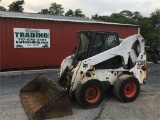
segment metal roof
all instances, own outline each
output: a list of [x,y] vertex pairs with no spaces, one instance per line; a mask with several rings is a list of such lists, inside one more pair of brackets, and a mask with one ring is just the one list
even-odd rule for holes
[[80,17],[76,17],[64,16],[53,15],[47,14],[29,13],[21,12],[12,12],[4,11],[0,11],[0,17],[9,18],[19,18],[34,19],[45,20],[60,21],[74,22],[85,23],[93,23],[102,24],[117,25],[133,26],[137,26],[139,25],[127,24],[116,23],[108,22],[104,22],[92,19]]

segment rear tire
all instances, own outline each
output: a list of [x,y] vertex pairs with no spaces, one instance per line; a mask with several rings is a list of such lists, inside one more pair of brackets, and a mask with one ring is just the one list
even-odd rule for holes
[[115,82],[114,89],[114,94],[117,99],[123,102],[132,102],[138,97],[140,90],[140,85],[138,80],[134,76],[128,75],[121,75],[117,81]]
[[158,55],[156,54],[151,54],[151,61],[156,64],[158,61]]
[[98,80],[91,80],[87,81],[87,82],[83,84],[79,84],[76,89],[75,92],[75,96],[76,100],[81,107],[86,108],[93,108],[97,106],[102,103],[102,102],[104,98],[104,87],[102,83]]

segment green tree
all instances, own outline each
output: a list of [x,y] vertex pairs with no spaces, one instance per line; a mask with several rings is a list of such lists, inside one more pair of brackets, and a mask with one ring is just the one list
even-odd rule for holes
[[124,10],[119,13],[119,14],[124,17],[127,18],[131,19],[133,15],[131,11],[127,10]]
[[23,6],[24,3],[25,5],[24,0],[17,0],[19,1],[15,1],[11,3],[8,7],[9,7],[9,10],[7,11],[14,11],[19,12],[23,12],[24,9]]
[[82,9],[76,9],[75,12],[75,16],[78,17],[85,17],[85,16],[81,10]]
[[151,18],[145,17],[143,18],[137,22],[137,25],[140,25],[140,31],[142,36],[147,40],[148,40],[152,39],[152,35],[151,35],[153,30],[152,23],[153,22],[149,19]]
[[137,21],[143,18],[143,17],[140,12],[136,11],[137,12],[133,12],[133,17],[132,18]]
[[147,40],[155,40],[160,39],[160,9],[157,9],[153,12],[152,12],[150,17],[143,17],[140,12],[136,11],[132,13],[132,12],[128,10],[124,10],[119,13],[113,13],[109,16],[98,16],[98,14],[91,17],[94,19],[101,20],[99,21],[111,22],[127,24],[132,24],[139,25],[141,30],[139,31],[141,31],[141,35]]
[[153,38],[150,40],[160,40],[160,9],[156,9],[153,13],[152,11],[150,18],[152,22],[152,25],[153,29],[150,34],[153,35],[151,37]]
[[121,14],[117,13],[112,13],[110,17],[116,18],[120,19],[118,18],[124,18]]
[[155,29],[158,28],[160,29],[160,9],[157,9],[153,12],[152,12],[150,17],[152,21],[152,24]]
[[112,13],[110,16],[110,18],[109,16],[107,20],[110,22],[117,22],[115,23],[119,22],[117,23],[122,23],[126,22],[126,19],[128,18],[126,18],[122,15],[119,13]]
[[92,15],[91,19],[93,19],[98,20],[99,18],[98,12],[97,14],[93,15]]
[[[6,11],[6,8],[4,6],[0,6],[0,11]],[[0,1],[1,3],[1,0]]]
[[53,2],[49,8],[49,10],[50,14],[59,15],[63,15],[64,11],[64,9],[61,4],[58,4],[54,2],[54,4]]
[[45,14],[50,14],[50,12],[47,8],[45,9],[41,9],[41,12],[38,13]]
[[6,8],[2,6],[0,6],[0,11],[6,11]]
[[65,16],[75,16],[75,14],[73,10],[69,9],[65,14]]

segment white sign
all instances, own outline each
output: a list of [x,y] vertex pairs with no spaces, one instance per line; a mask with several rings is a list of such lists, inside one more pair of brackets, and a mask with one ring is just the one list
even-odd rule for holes
[[48,29],[39,29],[23,28],[14,28],[14,48],[50,48],[50,30]]

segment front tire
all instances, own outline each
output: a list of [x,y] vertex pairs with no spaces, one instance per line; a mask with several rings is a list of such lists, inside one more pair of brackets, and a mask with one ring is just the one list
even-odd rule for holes
[[79,84],[76,89],[75,92],[75,96],[76,100],[79,104],[81,107],[86,108],[93,108],[97,106],[102,103],[102,102],[104,98],[104,87],[102,83],[98,80],[91,80],[87,81],[87,82],[83,84]]
[[140,90],[140,85],[138,80],[134,76],[128,75],[121,75],[117,81],[115,83],[114,87],[114,91],[115,97],[119,100],[123,102],[132,102],[138,97]]

